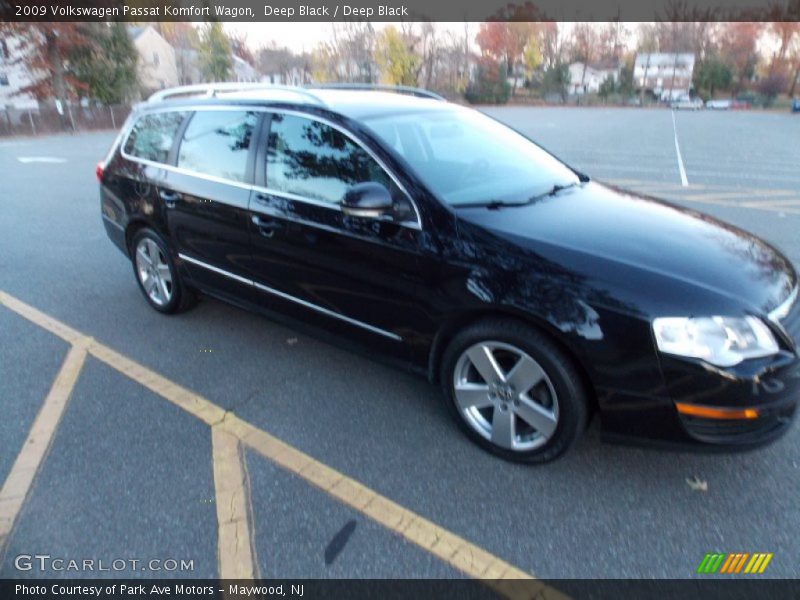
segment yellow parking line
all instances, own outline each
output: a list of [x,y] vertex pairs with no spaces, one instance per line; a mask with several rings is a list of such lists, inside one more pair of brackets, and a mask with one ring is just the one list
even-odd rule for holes
[[[754,209],[795,214],[800,214],[800,200],[796,199],[797,190],[789,190],[754,188],[740,189],[733,191],[726,187],[691,184],[685,188],[680,185],[639,180],[607,180],[610,184],[628,188],[647,194],[672,191],[676,192],[673,199],[683,201],[719,205],[740,208]],[[699,193],[677,193],[699,189]],[[754,196],[764,200],[753,200]]]
[[774,190],[769,192],[754,192],[750,190],[741,190],[733,192],[720,192],[710,191],[706,193],[684,195],[680,198],[691,200],[699,200],[710,197],[721,200],[739,200],[752,201],[753,197],[772,198],[776,198],[775,200],[767,200],[770,202],[783,202],[782,198],[777,198],[781,196],[793,196],[797,192],[789,191]]
[[743,202],[741,206],[754,207],[758,207],[765,206],[778,208],[783,207],[800,207],[800,198],[794,197],[792,198],[770,199],[759,201],[751,201]]
[[[211,426],[215,453],[215,486],[224,493],[237,488],[235,481],[246,481],[232,460],[241,461],[239,443],[244,444],[274,463],[326,492],[331,496],[432,554],[468,576],[484,580],[487,585],[509,598],[566,599],[565,595],[494,555],[411,511],[225,410],[208,400],[98,342],[87,338],[51,317],[0,291],[0,302],[21,316],[57,335],[76,333],[75,340],[86,340],[86,350],[103,362]],[[241,491],[235,504],[219,513],[220,527],[219,551],[221,557],[230,549],[230,535],[236,536],[241,530],[228,528],[222,533],[222,524],[246,521],[248,502],[246,483],[241,483]],[[242,544],[238,559],[250,564],[226,564],[224,568],[244,571],[254,568],[252,549],[249,558]],[[227,501],[235,495],[229,493]]]
[[[532,576],[475,545],[396,503],[247,422],[230,413],[218,427],[229,432],[260,455],[334,497],[342,503],[352,508],[444,561],[453,567],[471,577],[490,580],[487,584],[509,597],[530,597],[541,593],[543,598],[566,598],[561,593],[539,582],[535,582]],[[512,584],[499,580],[529,580],[524,585]]]
[[219,427],[212,427],[213,468],[214,474],[216,508],[218,520],[218,578],[223,579],[252,579],[257,577],[258,570],[251,530],[249,485],[241,446],[237,438]]
[[51,317],[5,293],[0,290],[0,303],[22,316],[33,323],[70,343],[74,343],[84,337],[84,335]]
[[795,214],[800,214],[800,204],[793,205],[788,203],[785,205],[774,202],[747,202],[739,205],[739,207],[744,208],[769,211],[773,212]]
[[713,195],[692,195],[688,196],[676,196],[672,201],[685,201],[694,203],[718,205],[734,208],[740,208],[762,210],[772,212],[795,214],[800,214],[800,205],[795,206],[793,201],[789,201],[785,203],[780,203],[772,201],[764,201],[742,202],[729,199],[719,198]]
[[50,446],[60,420],[86,358],[88,340],[79,338],[69,351],[36,418],[33,423],[24,444],[11,469],[0,491],[0,550],[4,545],[5,541],[11,530],[45,456]]
[[226,411],[203,397],[130,359],[125,356],[94,340],[87,350],[94,356],[111,367],[207,424],[212,426],[222,421],[225,415]]
[[605,182],[611,185],[622,187],[630,187],[639,188],[676,190],[697,189],[703,189],[707,187],[706,185],[692,183],[687,186],[683,186],[680,182],[675,183],[662,181],[650,180],[628,179],[610,179],[608,180],[600,180],[601,183]]

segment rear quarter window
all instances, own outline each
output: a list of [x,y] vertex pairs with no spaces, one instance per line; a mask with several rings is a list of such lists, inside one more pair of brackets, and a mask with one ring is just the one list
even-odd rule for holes
[[160,163],[167,163],[170,150],[173,144],[174,139],[186,113],[182,112],[162,112],[143,115],[136,120],[126,140],[123,151],[128,156]]

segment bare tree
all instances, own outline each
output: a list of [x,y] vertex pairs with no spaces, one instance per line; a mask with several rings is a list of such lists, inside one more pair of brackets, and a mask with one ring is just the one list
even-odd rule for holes
[[599,45],[599,37],[596,29],[593,23],[576,23],[572,31],[571,42],[571,52],[573,61],[581,61],[583,65],[581,77],[580,87],[583,88],[585,84],[585,78],[588,65],[596,59]]
[[340,78],[346,82],[362,82],[371,83],[376,80],[376,71],[373,58],[375,46],[375,31],[371,23],[367,22],[345,22],[332,25],[332,40],[330,49],[333,58],[337,61],[336,70]]
[[647,77],[651,60],[651,54],[658,51],[659,47],[657,31],[654,25],[645,23],[640,25],[638,33],[637,51],[641,53],[646,54],[646,58],[640,91],[640,102],[644,104],[644,95],[647,82]]
[[[258,50],[256,64],[260,73],[270,78],[270,83],[288,83],[292,69],[297,63],[297,58],[287,47],[280,47],[273,42],[268,46],[263,47]],[[278,81],[275,80],[277,76]]]
[[561,64],[563,60],[564,41],[557,23],[553,22],[543,22],[541,25],[541,50],[543,61],[543,65],[546,69],[555,67]]

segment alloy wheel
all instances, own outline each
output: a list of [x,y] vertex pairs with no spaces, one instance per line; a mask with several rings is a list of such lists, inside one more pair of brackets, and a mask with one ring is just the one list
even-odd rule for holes
[[454,395],[459,412],[465,420],[479,435],[502,448],[520,452],[533,450],[545,444],[555,433],[559,417],[558,399],[552,381],[538,362],[522,350],[512,345],[496,341],[484,341],[468,347],[456,361],[453,377]]
[[145,237],[139,241],[135,252],[136,268],[137,275],[142,286],[151,301],[158,306],[163,306],[170,302],[173,294],[173,281],[171,272],[165,256],[160,248],[152,239]]

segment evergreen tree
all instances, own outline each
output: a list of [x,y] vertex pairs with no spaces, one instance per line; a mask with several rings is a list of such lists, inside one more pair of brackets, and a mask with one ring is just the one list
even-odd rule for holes
[[124,23],[116,22],[108,26],[101,23],[85,24],[85,36],[90,42],[74,48],[70,53],[70,70],[78,84],[78,94],[98,101],[108,105],[123,103],[131,99],[135,94],[137,86],[137,65],[138,55],[135,47],[128,34]]
[[504,104],[508,102],[511,92],[511,87],[508,82],[507,67],[505,61],[497,62],[487,57],[482,57],[477,66],[474,80],[469,84],[465,92],[465,99],[471,103]]
[[233,63],[230,42],[219,22],[212,22],[205,25],[200,35],[199,56],[200,68],[204,78],[210,82],[220,82],[230,80]]

